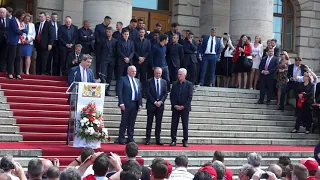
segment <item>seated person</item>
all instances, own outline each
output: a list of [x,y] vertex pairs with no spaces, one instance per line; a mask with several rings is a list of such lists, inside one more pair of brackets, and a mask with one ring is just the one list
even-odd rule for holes
[[74,53],[70,53],[67,60],[68,69],[70,69],[71,68],[79,65],[81,61],[81,59],[83,55],[81,52],[82,48],[81,44],[77,44],[76,46],[75,44],[75,49]]

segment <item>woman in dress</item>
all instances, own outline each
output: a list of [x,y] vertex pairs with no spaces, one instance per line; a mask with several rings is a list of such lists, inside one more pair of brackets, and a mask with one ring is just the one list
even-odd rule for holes
[[280,99],[282,90],[286,85],[288,81],[288,79],[287,75],[289,63],[289,57],[287,52],[285,51],[283,51],[280,55],[281,58],[280,61],[278,69],[277,80],[277,86],[276,84],[277,90],[277,104],[280,105]]
[[8,60],[8,64],[7,69],[8,77],[9,79],[13,79],[13,71],[15,71],[16,75],[16,79],[22,80],[20,73],[21,69],[20,68],[21,45],[21,42],[25,41],[24,40],[23,33],[26,33],[25,29],[22,23],[23,17],[24,19],[24,13],[26,13],[22,10],[17,10],[14,17],[10,20],[10,23],[8,29],[8,36],[7,40],[8,46],[8,55],[9,53]]
[[235,49],[229,36],[228,34],[227,36],[229,37],[225,38],[227,39],[226,44],[222,52],[223,56],[222,64],[223,68],[223,77],[224,87],[227,88],[229,86],[230,80],[232,74],[233,56],[232,54],[234,50]]
[[[238,73],[238,82],[239,88],[243,87],[245,90],[247,86],[247,80],[248,78],[247,73],[250,71],[251,67],[250,65],[249,67],[247,56],[250,56],[252,51],[251,48],[251,46],[247,39],[247,37],[246,35],[242,35],[235,49],[236,50],[234,55],[235,73]],[[244,81],[242,86],[242,75],[243,77],[243,81]]]
[[[253,64],[251,69],[250,80],[249,89],[257,89],[257,85],[259,78],[260,74],[259,67],[262,57],[263,53],[263,46],[261,43],[261,37],[256,35],[254,43],[251,43],[252,53],[253,60]],[[254,82],[254,86],[252,86],[253,84]]]
[[[26,73],[27,74],[29,74],[30,65],[31,63],[31,59],[33,48],[33,42],[35,38],[36,33],[34,24],[30,22],[31,20],[31,16],[30,14],[26,14],[23,20],[24,21],[23,24],[26,30],[26,33],[23,34],[24,38],[24,42],[21,46],[21,60],[20,64],[21,68],[21,71]],[[25,60],[25,67],[24,65],[24,58]],[[23,69],[23,68],[24,66],[25,68],[25,72]]]

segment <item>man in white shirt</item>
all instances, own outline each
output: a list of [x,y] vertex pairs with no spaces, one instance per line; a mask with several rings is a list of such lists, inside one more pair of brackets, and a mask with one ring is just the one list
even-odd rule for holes
[[169,180],[192,180],[194,177],[194,175],[193,175],[187,171],[188,163],[188,158],[186,156],[182,155],[175,158],[175,169],[171,174],[169,178]]
[[4,155],[6,156],[2,157],[0,164],[0,167],[3,171],[4,169],[5,174],[6,174],[11,177],[12,180],[18,180],[20,179],[16,176],[12,174],[15,169],[13,161],[13,157],[8,155]]

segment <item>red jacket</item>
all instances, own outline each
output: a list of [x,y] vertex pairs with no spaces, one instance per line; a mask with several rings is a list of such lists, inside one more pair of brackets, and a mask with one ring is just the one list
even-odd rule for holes
[[[251,46],[252,45],[248,44],[244,46],[244,54],[247,56],[251,55],[252,51]],[[236,62],[240,55],[239,46],[238,44],[235,49],[236,50],[234,56],[233,62],[236,63]]]

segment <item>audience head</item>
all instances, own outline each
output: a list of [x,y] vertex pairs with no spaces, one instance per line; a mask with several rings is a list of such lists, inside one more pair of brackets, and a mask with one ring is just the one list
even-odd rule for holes
[[179,40],[179,36],[176,34],[175,33],[172,37],[172,41],[175,45],[176,42],[177,44]]
[[2,157],[0,164],[0,168],[3,170],[5,171],[3,172],[8,172],[15,169],[14,165],[14,161],[13,156],[10,155],[6,155]]
[[83,148],[80,157],[81,155],[81,162],[83,162],[90,156],[94,154],[94,150],[93,149],[89,147],[84,147],[86,148]]
[[118,31],[122,30],[123,24],[123,23],[119,21],[118,23],[117,21],[116,27],[117,31]]
[[26,13],[23,19],[23,21],[26,25],[27,24],[30,22],[31,22],[31,20],[32,16],[28,13]]
[[268,171],[269,171],[275,174],[277,178],[281,178],[282,176],[282,169],[279,165],[275,164],[271,164],[270,166],[269,164]]
[[180,68],[178,71],[178,79],[181,83],[182,82],[186,79],[187,74],[187,70],[184,68]]
[[21,9],[19,9],[17,10],[16,11],[14,16],[19,20],[22,21],[24,17],[25,13],[25,11]]
[[216,170],[217,176],[217,180],[222,180],[224,178],[226,169],[224,164],[220,161],[217,160],[212,163],[212,167]]
[[248,164],[244,164],[240,170],[238,176],[239,180],[250,180],[256,171],[256,170],[252,165]]
[[212,162],[216,161],[217,160],[223,162],[224,162],[224,158],[225,156],[223,152],[221,151],[215,151],[214,154]]
[[[302,165],[303,164],[308,170],[309,174],[309,176],[315,176],[316,173],[318,169],[318,165],[319,166],[317,161],[316,160],[312,158],[307,158],[309,159],[304,159],[300,161]],[[304,77],[308,78],[310,78],[309,73],[305,73],[304,76]],[[310,79],[307,80],[310,82]],[[306,80],[305,78],[303,79]]]
[[303,60],[299,57],[296,57],[295,60],[295,64],[296,66],[300,66],[302,61]]
[[139,28],[143,28],[144,22],[144,20],[139,18],[137,21],[137,27]]
[[58,17],[57,13],[52,13],[51,15],[51,19],[53,22],[57,22],[58,18]]
[[6,17],[6,13],[8,11],[4,8],[0,8],[0,18],[5,18]]
[[84,54],[81,59],[81,63],[80,63],[83,68],[88,69],[91,65],[93,57],[88,54]]
[[42,22],[46,20],[46,13],[44,12],[40,12],[38,18],[39,16],[39,21]]
[[160,32],[162,28],[162,25],[159,23],[157,23],[156,26],[156,30]]
[[42,161],[43,169],[43,177],[47,177],[46,174],[48,169],[53,166],[53,165],[52,161],[47,159],[43,159]]
[[267,42],[267,47],[273,46],[271,44],[271,39],[268,39]]
[[[138,147],[136,143],[132,142],[128,143],[127,145],[126,148],[126,154],[128,158],[135,158],[138,153]],[[127,72],[130,77],[135,77],[136,75],[136,67],[132,65],[133,66],[129,66]],[[130,147],[128,147],[128,144],[130,144]],[[133,143],[135,144],[131,144],[129,143]],[[136,150],[135,148],[136,146]],[[127,149],[128,148],[128,151]]]
[[72,23],[72,20],[70,16],[66,16],[65,19],[65,25],[68,27],[70,27]]
[[82,45],[80,44],[76,44],[75,47],[75,53],[79,55],[80,54],[82,49]]
[[81,175],[78,169],[71,167],[73,168],[67,168],[61,172],[59,180],[81,180]]
[[260,167],[261,163],[262,157],[260,154],[254,153],[250,153],[248,156],[247,161],[248,159],[248,164],[249,164],[256,168],[256,167]]
[[83,23],[83,27],[86,29],[90,29],[91,25],[91,22],[88,20],[84,20]]
[[109,26],[111,22],[112,18],[109,16],[105,16],[104,20],[104,24],[107,26]]
[[108,38],[112,38],[113,30],[113,28],[111,27],[107,27],[106,30],[106,34]]
[[261,36],[257,35],[256,37],[255,35],[255,43],[257,43],[261,44]]
[[154,77],[157,79],[161,78],[162,74],[162,68],[158,67],[157,66],[154,70]]
[[130,26],[129,24],[130,29],[133,29],[137,27],[137,22],[139,22],[135,19],[131,19],[130,22]]
[[122,167],[123,171],[127,172],[131,172],[137,176],[137,177],[141,177],[142,173],[142,169],[140,164],[135,160],[130,160],[126,161],[126,162],[122,164]]
[[213,180],[213,179],[209,172],[203,170],[198,172],[194,175],[194,176],[193,180]]
[[187,36],[187,30],[182,30],[181,33],[182,38],[184,38],[184,40]]
[[167,176],[168,172],[168,168],[167,163],[164,159],[160,158],[157,158],[153,160],[151,167],[151,180],[156,180],[154,179],[160,180],[164,180]]
[[171,30],[175,33],[177,33],[179,29],[179,23],[172,23],[171,26]]
[[212,37],[216,36],[217,32],[217,27],[216,29],[215,27],[211,29],[211,36],[214,36]]
[[178,167],[183,167],[187,168],[188,166],[188,158],[184,155],[182,155],[175,158],[175,166]]
[[247,36],[247,42],[250,43],[251,43],[251,37],[249,36]]
[[13,8],[9,7],[6,7],[7,15],[8,16],[12,16],[13,14]]
[[268,56],[271,56],[269,57],[274,56],[274,49],[272,48],[268,48]]
[[46,14],[46,21],[51,21],[51,17],[50,14]]
[[210,166],[206,166],[202,167],[198,170],[199,172],[204,171],[208,172],[211,176],[211,179],[214,180],[218,180],[218,174],[215,169],[214,167]]
[[239,40],[238,46],[240,47],[244,45],[247,45],[248,43],[248,39],[246,35],[241,35],[240,39]]
[[168,42],[168,36],[165,34],[161,34],[159,38],[160,44],[163,46],[167,44]]
[[30,180],[37,179],[42,179],[42,175],[43,175],[42,173],[44,172],[44,168],[41,160],[39,159],[33,159],[29,161],[28,166],[28,175],[30,179]]
[[140,28],[139,31],[139,36],[140,38],[144,38],[146,32],[144,28]]
[[271,42],[270,42],[273,48],[274,46],[275,48],[277,41],[276,39],[275,39],[271,39]]
[[308,170],[304,165],[300,164],[295,164],[294,163],[293,168],[291,179],[294,180],[306,180],[308,176]]
[[122,171],[120,174],[120,180],[139,180],[140,178],[140,176],[139,176],[132,171]]
[[154,40],[158,40],[160,36],[160,31],[156,30],[154,31],[153,32],[153,38]]
[[109,165],[110,163],[108,157],[105,153],[103,153],[99,155],[95,160],[92,167],[95,176],[102,177],[106,176],[106,175],[108,171]]
[[124,40],[128,40],[129,36],[129,30],[125,28],[126,29],[122,29],[122,37]]
[[1,173],[0,176],[0,180],[12,180],[12,179],[9,175],[5,173]]
[[289,56],[287,52],[286,51],[282,51],[280,55],[282,61],[282,59],[289,61],[287,60],[289,60]]
[[57,166],[53,166],[48,169],[46,175],[47,173],[47,176],[48,180],[59,180],[60,172],[60,170]]
[[167,168],[168,166],[168,171],[166,179],[170,179],[169,178],[173,170],[172,163],[171,165],[170,161],[166,160]]
[[190,31],[188,34],[188,40],[193,39],[194,39],[194,33]]

